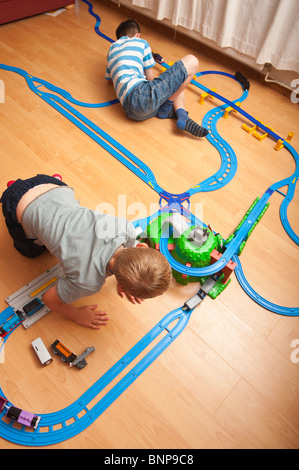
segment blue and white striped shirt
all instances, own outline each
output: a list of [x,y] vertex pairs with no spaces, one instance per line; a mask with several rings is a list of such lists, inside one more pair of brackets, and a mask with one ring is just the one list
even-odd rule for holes
[[117,96],[121,103],[123,102],[129,92],[138,84],[146,80],[144,72],[145,69],[153,67],[155,64],[150,46],[147,41],[136,37],[130,38],[125,35],[111,45],[107,56],[106,75],[105,77],[107,80],[112,79]]

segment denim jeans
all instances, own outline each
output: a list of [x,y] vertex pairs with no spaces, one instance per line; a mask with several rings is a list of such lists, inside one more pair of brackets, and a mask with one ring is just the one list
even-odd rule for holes
[[147,80],[135,86],[125,99],[123,106],[128,118],[138,121],[142,121],[152,117],[156,116],[158,110],[163,103],[171,96],[175,93],[187,78],[188,74],[183,62],[179,60],[159,76],[151,81]]

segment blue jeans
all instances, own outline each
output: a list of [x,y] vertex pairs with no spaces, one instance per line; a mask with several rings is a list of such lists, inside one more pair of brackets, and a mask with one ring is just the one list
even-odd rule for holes
[[161,105],[171,96],[175,93],[187,78],[188,74],[183,62],[179,60],[159,76],[151,81],[147,80],[135,86],[125,99],[123,106],[128,118],[138,121],[142,121],[150,118],[156,116],[157,113]]

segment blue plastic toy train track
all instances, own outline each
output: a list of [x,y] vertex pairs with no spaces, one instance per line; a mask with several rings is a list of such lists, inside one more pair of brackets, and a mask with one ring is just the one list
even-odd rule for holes
[[100,28],[101,18],[93,11],[93,7],[92,3],[87,0],[81,0],[88,5],[88,10],[92,17],[93,16],[95,18],[96,22],[94,28],[95,32],[101,37],[112,43],[115,41],[100,31]]
[[[37,429],[33,432],[26,432],[24,425],[20,429],[13,427],[14,421],[8,423],[1,419],[4,413],[0,414],[0,435],[10,441],[18,444],[30,446],[43,446],[52,445],[70,438],[83,431],[109,407],[180,334],[188,323],[192,311],[182,307],[176,309],[169,313],[155,326],[132,348],[80,397],[68,407],[56,412],[45,414],[39,414],[41,420]],[[129,367],[133,360],[141,356],[144,350],[152,345],[160,336],[161,338],[139,361],[136,365],[131,368],[95,405],[94,400],[107,386]],[[3,317],[3,312],[0,316],[0,324]],[[0,395],[4,396],[3,392],[0,387]],[[88,406],[92,400],[93,404]]]
[[239,258],[235,254],[232,259],[237,265],[234,271],[239,282],[241,286],[248,295],[257,303],[266,309],[270,310],[270,311],[281,315],[288,316],[299,316],[299,307],[286,307],[275,304],[262,297],[261,295],[257,293],[249,283],[244,274]]

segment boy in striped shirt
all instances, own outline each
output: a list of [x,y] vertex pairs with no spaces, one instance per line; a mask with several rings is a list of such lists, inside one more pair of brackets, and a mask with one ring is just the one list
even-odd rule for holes
[[155,116],[161,119],[172,118],[177,118],[177,127],[181,130],[186,131],[197,137],[203,137],[207,135],[208,131],[189,118],[185,105],[184,90],[190,82],[198,68],[198,59],[192,55],[188,55],[177,62],[158,77],[154,78],[153,69],[155,62],[151,49],[147,41],[141,38],[140,27],[135,20],[130,19],[121,23],[116,30],[117,41],[112,44],[107,55],[106,80],[112,80],[118,98],[129,118],[134,120],[141,121]]

